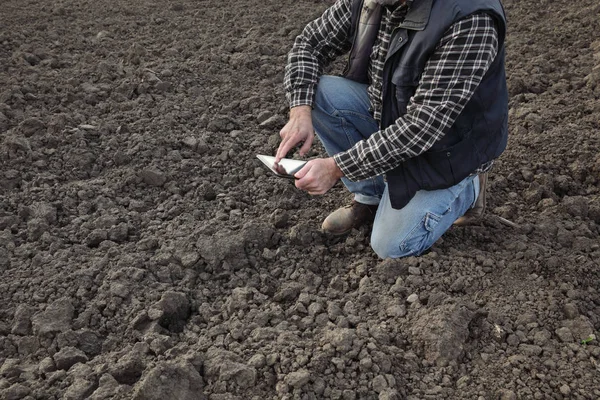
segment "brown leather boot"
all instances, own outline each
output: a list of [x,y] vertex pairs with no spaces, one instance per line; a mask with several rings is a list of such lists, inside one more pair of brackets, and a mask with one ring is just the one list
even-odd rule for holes
[[322,230],[326,233],[337,235],[341,235],[361,226],[366,223],[373,221],[377,210],[378,205],[367,205],[354,201],[349,205],[338,209],[329,215],[324,221],[322,225]]
[[488,173],[486,172],[478,175],[480,186],[480,188],[478,196],[474,206],[468,210],[465,214],[457,219],[454,223],[455,226],[466,226],[475,224],[480,222],[485,212],[486,206],[486,192]]

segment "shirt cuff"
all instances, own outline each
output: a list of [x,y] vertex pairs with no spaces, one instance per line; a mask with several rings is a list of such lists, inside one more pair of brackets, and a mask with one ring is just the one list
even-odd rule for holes
[[336,164],[340,169],[345,177],[351,181],[355,182],[362,179],[356,174],[360,171],[355,167],[355,163],[349,151],[334,154],[333,158]]
[[310,88],[304,88],[296,90],[292,92],[287,92],[286,95],[290,108],[307,105],[312,107],[313,105],[315,92],[313,87]]

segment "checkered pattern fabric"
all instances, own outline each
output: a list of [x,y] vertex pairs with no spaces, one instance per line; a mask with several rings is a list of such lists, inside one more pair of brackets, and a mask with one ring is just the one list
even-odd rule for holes
[[[445,33],[426,64],[416,91],[407,107],[407,113],[390,126],[375,133],[368,139],[358,143],[351,149],[334,156],[335,161],[348,179],[356,181],[381,175],[395,168],[406,159],[417,156],[429,149],[452,125],[470,99],[498,52],[498,35],[493,18],[484,13],[472,15],[455,23]],[[313,104],[315,88],[324,68],[335,58],[349,51],[352,42],[349,36],[352,0],[339,0],[320,17],[311,22],[297,38],[288,58],[284,82],[290,107]],[[368,89],[374,118],[379,121],[381,116],[381,89],[383,65],[393,29],[405,17],[406,5],[400,4],[384,11],[377,40],[372,52],[369,72],[370,84]],[[492,162],[481,166],[478,172],[490,170]]]

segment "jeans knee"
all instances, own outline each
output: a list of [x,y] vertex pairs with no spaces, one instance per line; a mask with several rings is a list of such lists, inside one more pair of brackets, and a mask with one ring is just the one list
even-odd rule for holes
[[378,257],[382,259],[391,258],[397,258],[401,256],[397,254],[400,252],[400,248],[397,243],[395,243],[388,237],[383,237],[380,235],[372,234],[371,239],[371,247]]
[[381,259],[392,258],[398,258],[421,255],[433,245],[430,235],[421,236],[419,237],[407,238],[403,240],[395,240],[389,237],[383,237],[380,235],[372,235],[371,240],[371,246],[373,250]]

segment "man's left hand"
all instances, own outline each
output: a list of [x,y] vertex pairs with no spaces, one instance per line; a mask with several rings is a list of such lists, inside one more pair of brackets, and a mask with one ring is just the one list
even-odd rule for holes
[[308,161],[306,165],[294,175],[297,179],[295,183],[296,187],[299,189],[307,191],[311,195],[321,195],[325,193],[344,175],[336,164],[332,157],[324,159],[316,159]]

